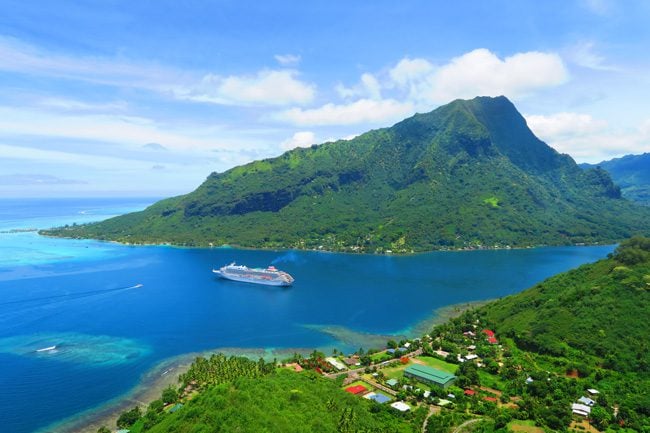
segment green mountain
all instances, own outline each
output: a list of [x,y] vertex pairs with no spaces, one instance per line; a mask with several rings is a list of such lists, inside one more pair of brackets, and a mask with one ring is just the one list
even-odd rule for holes
[[587,164],[581,164],[581,167],[586,168],[600,167],[608,172],[617,185],[620,185],[623,196],[639,203],[650,206],[650,153],[645,153],[640,155],[627,155],[623,157],[601,162],[593,165]]
[[462,247],[610,242],[650,231],[650,211],[621,199],[620,191],[602,169],[581,170],[569,156],[560,154],[535,137],[512,103],[504,97],[479,97],[472,100],[458,100],[425,114],[417,114],[389,128],[374,130],[352,139],[292,150],[278,157],[254,162],[219,173],[213,173],[193,193],[160,201],[143,211],[111,219],[101,223],[46,231],[50,235],[107,239],[125,242],[166,242],[188,245],[236,245],[248,247],[323,248],[329,250],[371,252],[387,250],[403,252]]
[[[512,340],[521,351],[520,355],[542,371],[553,370],[573,378],[577,374],[581,379],[577,383],[582,389],[595,388],[600,390],[597,407],[592,410],[592,421],[602,429],[609,424],[614,427],[625,426],[627,431],[650,431],[650,354],[650,328],[646,325],[650,312],[650,238],[637,237],[621,243],[615,252],[608,258],[550,278],[532,288],[482,307],[478,313],[496,332],[501,340]],[[556,401],[558,395],[554,395],[549,401]],[[536,387],[530,391],[540,392]],[[576,399],[580,394],[573,393]]]
[[555,356],[572,356],[579,354],[585,359],[592,357],[599,360],[602,367],[623,372],[641,372],[650,373],[650,329],[645,324],[650,314],[650,239],[638,237],[623,242],[611,257],[553,277],[524,292],[507,297],[482,308],[486,317],[495,327],[499,334],[511,337],[522,348]]

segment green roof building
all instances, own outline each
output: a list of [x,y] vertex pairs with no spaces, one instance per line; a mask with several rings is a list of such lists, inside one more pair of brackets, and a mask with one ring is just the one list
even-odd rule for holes
[[417,364],[413,364],[406,368],[404,372],[404,376],[413,378],[421,382],[438,386],[444,389],[450,385],[457,378],[453,374],[445,372],[426,366]]

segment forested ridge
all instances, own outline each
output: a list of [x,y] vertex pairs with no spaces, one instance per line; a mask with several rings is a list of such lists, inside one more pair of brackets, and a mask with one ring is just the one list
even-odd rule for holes
[[566,356],[577,353],[594,357],[606,368],[619,371],[650,372],[650,332],[646,323],[650,315],[650,240],[646,238],[634,238],[621,243],[611,258],[583,266],[551,278],[528,290],[487,305],[481,310],[500,332],[513,338],[520,347],[541,353],[559,356]]
[[338,251],[375,252],[405,252],[452,248],[496,247],[609,242],[650,232],[650,210],[622,199],[619,189],[603,169],[581,170],[569,156],[560,154],[535,137],[512,103],[504,97],[481,97],[470,100],[457,100],[428,113],[415,115],[391,127],[368,132],[353,139],[294,149],[278,157],[254,162],[219,173],[213,173],[193,193],[160,201],[145,210],[93,224],[43,231],[48,235],[104,239],[132,243],[172,243],[186,245],[233,245],[263,248],[314,248]]
[[620,186],[623,196],[642,204],[650,206],[650,152],[638,155],[627,155],[620,158],[616,158],[596,164],[580,164],[585,168],[592,168],[599,167],[607,171],[615,182]]

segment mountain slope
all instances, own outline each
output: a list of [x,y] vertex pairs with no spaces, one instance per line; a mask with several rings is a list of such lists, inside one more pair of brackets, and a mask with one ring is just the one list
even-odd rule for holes
[[600,167],[608,172],[617,185],[620,185],[623,195],[627,198],[645,205],[650,205],[650,153],[646,153],[639,155],[629,155],[592,165],[588,164],[581,164],[581,167],[586,168]]
[[534,136],[517,110],[505,97],[458,100],[425,114],[418,114],[391,127],[368,132],[354,139],[289,151],[279,157],[258,161],[220,173],[213,173],[192,193],[158,202],[144,211],[119,217],[101,223],[44,232],[51,235],[108,239],[129,242],[169,242],[188,245],[231,244],[252,247],[324,248],[329,250],[376,251],[417,251],[451,247],[556,244],[618,240],[649,229],[650,211],[621,199],[619,190],[602,169],[581,170],[569,156],[559,154]]
[[647,353],[650,343],[650,329],[645,324],[650,314],[650,238],[636,237],[622,243],[610,258],[552,277],[532,288],[482,307],[481,311],[499,334],[512,337],[521,348],[556,356],[565,356],[577,353],[598,358],[603,367],[623,372],[650,372],[650,358]]

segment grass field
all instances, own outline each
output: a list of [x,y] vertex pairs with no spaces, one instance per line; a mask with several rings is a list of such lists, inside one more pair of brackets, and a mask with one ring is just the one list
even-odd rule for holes
[[490,374],[483,370],[479,369],[478,372],[480,380],[481,385],[499,390],[503,390],[504,388],[503,383],[500,377],[495,375]]
[[507,426],[508,430],[513,432],[532,433],[544,433],[544,429],[535,425],[535,421],[529,420],[522,421],[522,420],[511,421]]
[[381,352],[370,355],[370,357],[374,363],[377,363],[392,359],[393,357],[385,352]]
[[455,374],[459,366],[455,364],[448,363],[444,361],[437,358],[425,356],[420,356],[416,358],[416,359],[426,365],[433,368],[450,373]]
[[392,378],[399,379],[403,376],[403,372],[407,365],[401,364],[398,365],[393,367],[388,367],[380,369],[387,378]]

